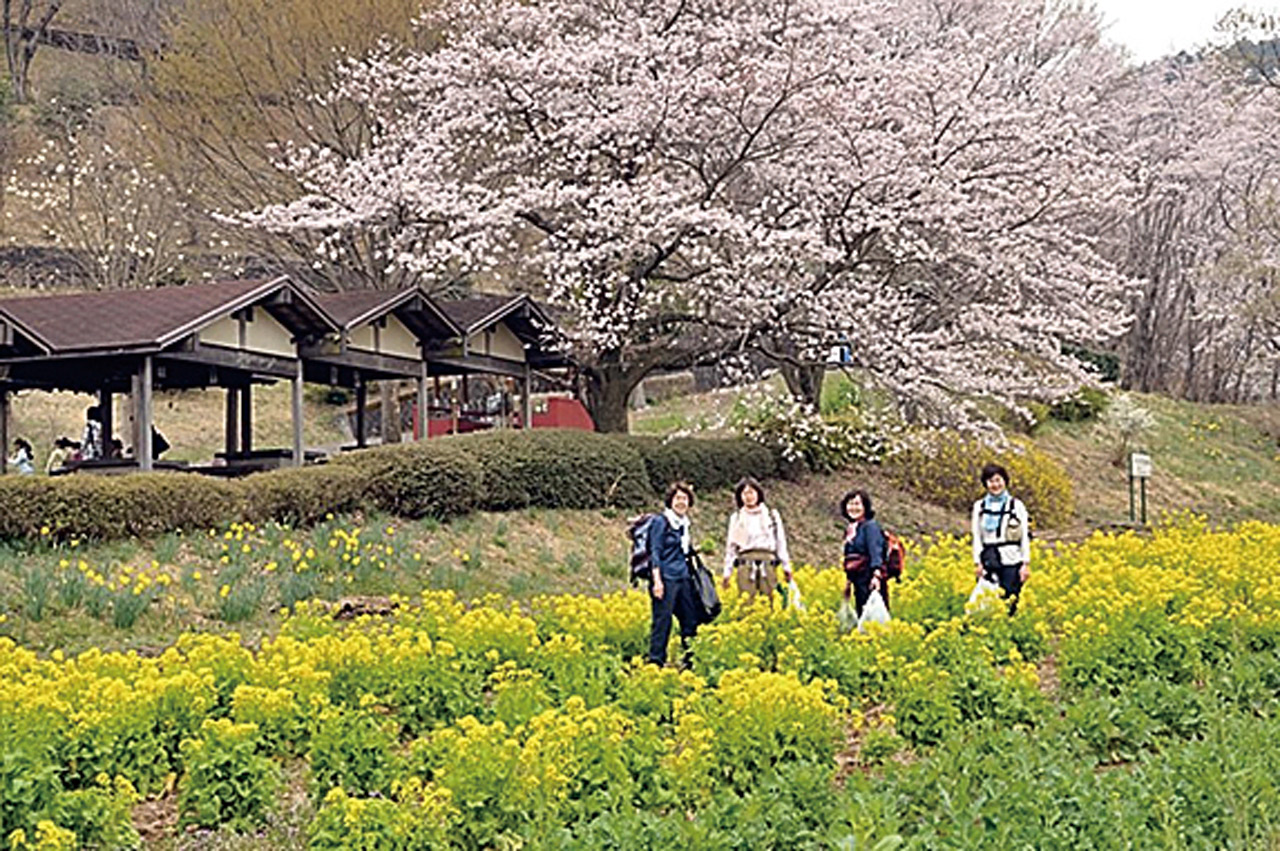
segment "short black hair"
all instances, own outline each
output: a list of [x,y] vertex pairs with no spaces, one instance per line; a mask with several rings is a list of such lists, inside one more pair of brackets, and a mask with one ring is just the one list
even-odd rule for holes
[[670,484],[667,489],[665,497],[665,506],[670,509],[675,495],[679,492],[683,492],[687,495],[690,507],[694,505],[695,498],[692,486],[683,481],[677,481]]
[[22,437],[17,437],[13,440],[14,445],[26,450],[29,453],[34,453],[34,449],[31,443]]
[[741,509],[743,505],[742,495],[746,488],[751,488],[757,492],[759,504],[765,504],[766,500],[765,492],[759,481],[753,477],[749,476],[745,476],[736,484],[734,492],[734,499],[737,508]]
[[848,503],[855,497],[860,497],[863,507],[863,518],[867,520],[874,519],[875,513],[870,494],[864,489],[851,489],[842,496],[839,505],[840,516],[853,523],[854,519],[849,513],[847,507]]
[[982,486],[986,486],[993,476],[1000,475],[1008,487],[1011,483],[1010,477],[1005,467],[996,463],[988,463],[982,468],[980,477]]
[[92,405],[86,409],[86,417],[95,420],[101,420],[101,408],[97,405]]

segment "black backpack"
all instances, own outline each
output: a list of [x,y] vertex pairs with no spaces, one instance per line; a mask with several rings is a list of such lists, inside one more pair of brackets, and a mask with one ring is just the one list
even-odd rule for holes
[[657,516],[653,513],[646,513],[632,520],[628,527],[628,536],[630,551],[630,580],[633,587],[638,585],[642,582],[649,582],[652,578],[652,565],[649,548],[649,534],[652,523]]

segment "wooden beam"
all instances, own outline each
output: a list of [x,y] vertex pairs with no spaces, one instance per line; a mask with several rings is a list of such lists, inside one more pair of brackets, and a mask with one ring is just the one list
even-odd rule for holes
[[253,387],[250,382],[240,390],[240,452],[251,453],[253,445],[253,416],[252,407]]
[[282,378],[290,378],[294,375],[296,358],[222,348],[205,344],[190,352],[176,352],[166,351],[163,356],[166,360],[170,360],[224,367],[251,373],[276,376]]
[[139,366],[137,404],[138,439],[135,445],[135,455],[139,463],[139,468],[144,472],[153,470],[152,444],[153,402],[152,388],[154,364],[152,355],[144,355]]
[[239,409],[239,387],[228,387],[226,391],[225,414],[225,453],[230,454],[237,453],[239,449],[239,433],[238,429]]
[[300,358],[297,363],[295,376],[292,381],[292,416],[293,438],[293,465],[299,467],[303,465],[304,461],[303,430],[303,371],[304,367],[303,362]]
[[524,373],[525,363],[496,357],[474,354],[464,357],[454,357],[435,352],[428,354],[434,370],[439,373],[462,375],[469,374],[493,374],[516,378],[521,378]]

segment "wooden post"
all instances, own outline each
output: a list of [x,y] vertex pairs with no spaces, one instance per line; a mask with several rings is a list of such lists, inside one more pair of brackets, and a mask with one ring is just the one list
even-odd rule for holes
[[527,362],[524,364],[524,374],[522,378],[522,385],[521,389],[522,397],[522,425],[524,429],[531,429],[533,426],[532,420],[533,416],[533,408],[531,394],[532,381],[531,368]]
[[418,440],[426,440],[429,436],[429,420],[428,389],[429,369],[428,362],[424,359],[421,363],[417,384],[417,400],[419,431]]
[[104,457],[112,457],[113,419],[113,395],[110,390],[102,389],[99,393],[99,406],[102,429],[103,451]]
[[296,372],[292,382],[292,415],[293,437],[293,465],[301,467],[304,462],[303,427],[303,360],[299,358],[296,364]]
[[140,405],[141,387],[140,370],[131,376],[130,405],[130,428],[129,428],[134,459],[140,458],[141,446]]
[[367,385],[361,372],[355,372],[356,394],[356,444],[358,448],[366,448],[366,418],[367,396]]
[[229,456],[239,451],[238,415],[239,403],[239,388],[233,386],[226,388],[225,423],[225,453]]
[[384,379],[379,382],[382,444],[400,443],[401,437],[401,424],[399,390],[398,382],[390,379]]
[[247,454],[252,451],[253,443],[252,403],[253,389],[252,380],[241,389],[239,396],[240,406],[240,451]]
[[134,447],[141,471],[149,471],[153,469],[152,446],[152,431],[153,402],[152,395],[153,369],[153,356],[147,355],[142,358],[138,376],[138,410],[136,419],[138,423],[138,440]]
[[10,448],[9,432],[10,408],[10,397],[8,388],[0,389],[0,476],[7,473],[7,461]]

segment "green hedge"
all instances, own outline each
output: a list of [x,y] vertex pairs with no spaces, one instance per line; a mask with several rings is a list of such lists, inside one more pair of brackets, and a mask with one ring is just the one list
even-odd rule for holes
[[653,498],[644,459],[635,439],[624,435],[605,435],[573,430],[536,430],[527,434],[516,431],[500,431],[469,435],[457,441],[484,470],[479,507],[485,510],[502,511],[534,506],[552,508],[589,508],[610,505],[637,505]]
[[366,450],[340,455],[326,465],[261,473],[237,481],[170,473],[115,476],[70,475],[57,477],[9,476],[0,479],[0,540],[42,537],[100,539],[154,535],[178,529],[206,529],[240,520],[308,525],[327,515],[369,509],[411,518],[429,516],[445,519],[476,510],[500,511],[532,507],[560,508],[633,507],[653,504],[669,482],[683,478],[701,492],[729,486],[746,474],[766,479],[778,473],[777,460],[769,450],[743,440],[660,439],[564,430],[539,430],[528,433],[511,431],[490,432]]
[[772,478],[780,473],[778,457],[769,449],[756,442],[744,439],[712,440],[689,438],[665,440],[658,438],[631,438],[638,444],[643,455],[650,485],[653,491],[661,493],[672,481],[683,480],[689,482],[696,491],[709,491],[733,486],[743,477],[749,475],[759,479]]

